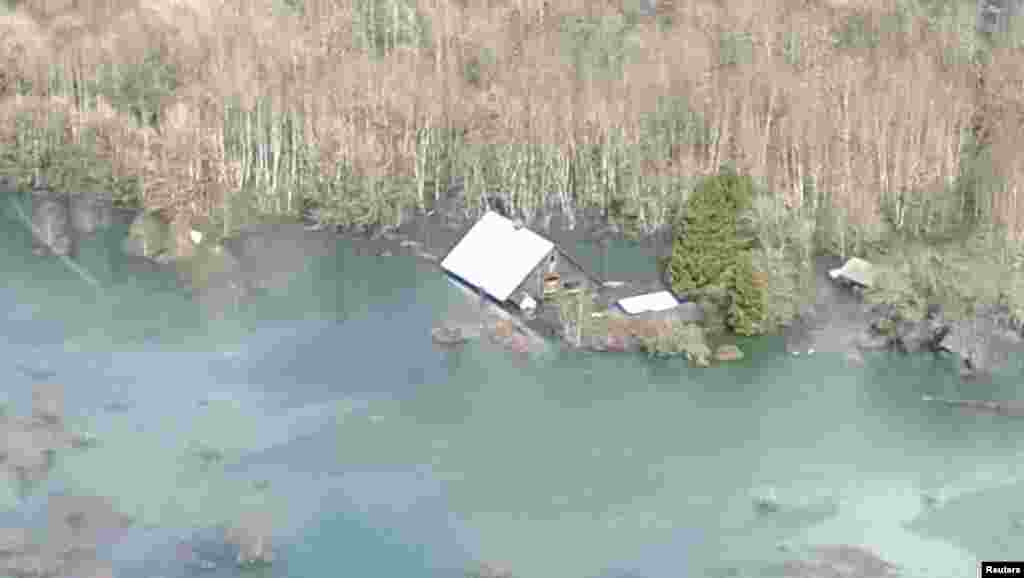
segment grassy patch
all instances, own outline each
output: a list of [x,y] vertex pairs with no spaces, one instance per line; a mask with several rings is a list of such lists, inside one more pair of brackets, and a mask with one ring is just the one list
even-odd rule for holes
[[353,30],[357,45],[378,57],[388,54],[401,47],[428,48],[430,43],[430,25],[428,20],[418,9],[416,3],[410,0],[356,0],[353,4]]

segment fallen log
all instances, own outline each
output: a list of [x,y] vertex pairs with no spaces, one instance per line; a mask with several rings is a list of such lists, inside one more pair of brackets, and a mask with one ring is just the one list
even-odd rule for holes
[[1013,417],[1024,417],[1024,401],[1012,401],[971,400],[949,399],[941,398],[928,395],[923,395],[922,400],[928,402],[936,402],[955,407],[959,407],[975,411]]

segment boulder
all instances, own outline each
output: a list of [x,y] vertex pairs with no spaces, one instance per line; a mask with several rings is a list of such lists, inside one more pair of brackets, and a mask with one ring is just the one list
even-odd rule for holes
[[54,495],[49,498],[47,506],[47,535],[49,541],[65,550],[83,549],[93,549],[99,544],[116,542],[131,525],[131,518],[120,513],[109,499],[100,496],[82,495]]
[[62,386],[52,383],[42,383],[34,385],[32,395],[32,416],[37,419],[43,422],[53,424],[60,423],[63,417],[63,390]]
[[71,226],[76,233],[83,235],[93,235],[96,231],[112,226],[114,219],[114,212],[112,200],[99,193],[83,193],[70,194],[70,212]]
[[468,341],[459,327],[454,327],[442,326],[431,329],[431,336],[434,343],[439,345],[450,346],[460,345]]
[[737,361],[743,359],[744,355],[742,351],[738,346],[731,344],[720,345],[716,350],[715,357],[717,361],[722,362]]
[[69,200],[67,194],[50,192],[45,190],[32,192],[32,201],[31,222],[34,230],[33,241],[33,252],[38,255],[50,254],[60,256],[68,256],[74,253],[74,237],[70,217]]

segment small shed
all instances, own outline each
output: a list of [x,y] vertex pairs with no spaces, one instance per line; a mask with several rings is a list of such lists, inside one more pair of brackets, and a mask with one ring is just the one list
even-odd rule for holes
[[461,282],[477,291],[482,292],[499,302],[506,302],[519,289],[530,295],[539,296],[543,294],[543,276],[554,268],[557,259],[554,243],[527,228],[520,223],[506,218],[493,211],[484,214],[469,230],[441,262],[441,268]]
[[830,278],[834,280],[840,280],[869,288],[873,285],[874,279],[874,269],[872,264],[865,260],[855,257],[848,260],[842,267],[829,271]]

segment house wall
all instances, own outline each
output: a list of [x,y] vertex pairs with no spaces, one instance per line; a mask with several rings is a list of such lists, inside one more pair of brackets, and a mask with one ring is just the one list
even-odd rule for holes
[[539,302],[542,298],[543,294],[543,279],[549,270],[551,256],[556,254],[556,251],[552,251],[537,265],[518,287],[516,292],[522,291],[526,292]]
[[579,281],[585,285],[587,281],[587,274],[567,259],[556,249],[543,260],[527,277],[517,289],[517,293],[521,291],[525,291],[539,301],[543,298],[543,279],[545,275],[552,271],[550,257],[555,256],[554,272],[558,272],[563,283],[567,281]]

